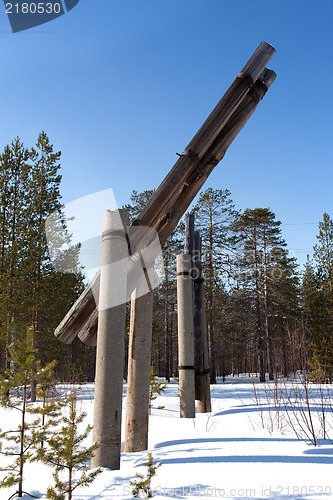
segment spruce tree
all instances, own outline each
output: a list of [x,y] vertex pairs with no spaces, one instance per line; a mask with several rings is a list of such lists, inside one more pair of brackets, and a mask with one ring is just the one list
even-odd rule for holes
[[38,338],[40,330],[40,311],[44,296],[44,278],[52,272],[52,266],[49,258],[45,230],[45,221],[47,217],[61,206],[60,201],[60,188],[61,176],[58,171],[60,167],[59,160],[62,153],[53,151],[53,146],[50,141],[45,132],[41,132],[36,143],[36,148],[32,148],[30,153],[32,165],[30,177],[29,190],[32,196],[27,207],[26,213],[29,229],[27,235],[28,239],[27,244],[29,251],[27,258],[28,268],[30,276],[31,294],[30,310],[31,312],[31,324],[33,328],[33,344],[35,348],[39,348],[38,342]]
[[10,364],[8,345],[14,341],[20,329],[26,320],[26,310],[24,306],[25,298],[24,287],[20,286],[26,279],[25,270],[23,264],[25,252],[25,245],[24,236],[26,229],[26,222],[24,214],[27,199],[26,191],[29,175],[29,152],[23,145],[18,137],[11,144],[5,147],[3,152],[0,156],[0,319],[0,371],[4,371]]
[[78,427],[85,419],[87,413],[79,411],[77,401],[77,395],[72,393],[67,396],[65,400],[66,408],[59,417],[57,422],[58,426],[56,433],[47,436],[45,440],[45,446],[38,451],[39,459],[54,469],[53,475],[55,483],[54,486],[48,488],[46,498],[57,500],[72,499],[72,494],[75,489],[82,486],[87,486],[92,483],[98,474],[103,471],[98,468],[88,472],[87,462],[93,455],[97,447],[96,444],[82,449],[82,443],[86,439],[92,428],[89,424],[81,435],[78,431]]
[[303,297],[305,310],[308,314],[309,322],[309,328],[312,341],[312,349],[313,353],[311,363],[313,378],[327,382],[332,380],[333,376],[333,221],[327,213],[323,213],[323,220],[319,222],[319,234],[317,235],[318,243],[314,247],[314,261],[312,266],[308,260],[303,277]]
[[5,376],[0,376],[0,404],[7,409],[15,410],[19,412],[20,416],[20,422],[16,429],[2,430],[1,436],[12,445],[2,453],[8,457],[13,457],[13,463],[1,469],[0,470],[7,472],[6,476],[0,483],[0,487],[10,487],[17,485],[17,496],[22,498],[23,494],[24,466],[27,462],[31,461],[46,429],[41,425],[41,421],[39,417],[35,417],[33,421],[29,420],[29,413],[35,414],[36,413],[31,406],[31,400],[29,390],[31,379],[35,379],[37,382],[41,379],[46,380],[52,373],[54,367],[52,363],[41,370],[36,360],[37,352],[32,346],[32,329],[28,329],[26,337],[20,339],[16,339],[14,344],[12,344],[8,347],[11,360],[11,365],[5,372]]
[[[60,152],[55,152],[46,134],[42,132],[39,136],[36,147],[28,150],[17,137],[10,145],[5,147],[0,157],[0,373],[10,366],[10,358],[7,346],[16,340],[27,327],[33,327],[33,345],[38,348],[38,358],[47,361],[59,359],[59,372],[65,373],[65,365],[72,360],[68,355],[74,352],[61,344],[54,338],[53,331],[81,292],[83,287],[82,275],[77,270],[72,274],[58,273],[51,264],[45,233],[45,222],[48,216],[61,206],[59,164]],[[78,350],[86,356],[86,349],[79,345]]]
[[132,487],[132,493],[135,498],[153,498],[153,493],[151,489],[151,480],[156,473],[158,468],[162,465],[160,461],[154,466],[153,460],[153,456],[151,452],[148,452],[148,461],[144,465],[147,469],[145,476],[139,473],[136,473],[136,480],[129,482]]
[[[281,235],[280,222],[275,219],[275,214],[268,208],[257,208],[255,209],[247,209],[235,219],[232,228],[234,232],[238,236],[239,268],[239,276],[241,285],[252,298],[252,310],[255,311],[254,318],[258,351],[258,360],[261,382],[265,381],[265,371],[269,371],[269,378],[273,379],[276,362],[276,340],[275,336],[276,326],[275,318],[284,316],[283,309],[286,304],[286,298],[294,279],[296,265],[294,259],[290,259],[285,249],[286,244]],[[280,293],[280,308],[277,308],[277,300]]]
[[[209,356],[210,372],[210,383],[216,383],[216,363],[215,359],[216,343],[216,310],[219,306],[217,296],[221,297],[221,290],[227,280],[230,268],[229,263],[230,258],[229,249],[230,225],[236,215],[236,211],[231,198],[231,194],[229,190],[207,188],[200,196],[192,211],[195,215],[195,223],[196,229],[200,232],[202,239],[203,270],[205,281],[206,307],[207,329]],[[220,291],[217,293],[217,287]]]

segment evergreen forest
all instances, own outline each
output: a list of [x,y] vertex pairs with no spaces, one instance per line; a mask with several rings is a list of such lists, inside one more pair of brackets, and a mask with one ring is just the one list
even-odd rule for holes
[[[244,373],[257,373],[262,382],[278,375],[286,376],[306,367],[314,381],[332,382],[333,371],[333,221],[326,212],[318,223],[317,239],[312,258],[301,268],[294,257],[289,256],[287,245],[282,236],[281,223],[269,207],[248,208],[241,212],[234,204],[231,192],[222,186],[203,188],[190,210],[195,216],[195,225],[202,238],[202,247],[207,329],[211,384],[216,382],[217,378]],[[4,374],[12,364],[11,346],[27,338],[28,330],[31,345],[41,366],[57,360],[56,375],[60,381],[82,382],[94,380],[95,348],[85,345],[77,339],[70,345],[61,344],[54,336],[55,329],[85,287],[84,269],[80,268],[78,247],[72,251],[76,264],[71,273],[58,271],[52,264],[45,234],[45,221],[53,212],[61,208],[61,153],[55,151],[46,133],[41,131],[34,146],[26,147],[18,137],[3,149],[0,160],[0,374]],[[154,291],[153,336],[152,364],[156,373],[167,380],[178,375],[177,334],[176,255],[184,251],[184,222],[181,221],[163,248],[165,275],[163,281]],[[141,193],[133,190],[128,204],[124,205],[132,221],[152,195],[153,189]],[[61,222],[66,228],[66,219]]]

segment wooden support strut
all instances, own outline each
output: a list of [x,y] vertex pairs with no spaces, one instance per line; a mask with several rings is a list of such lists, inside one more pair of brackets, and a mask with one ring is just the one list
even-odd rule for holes
[[[147,226],[156,230],[163,245],[198,192],[211,172],[224,155],[229,146],[255,110],[259,102],[275,79],[275,72],[264,68],[274,54],[276,50],[264,41],[257,49],[239,75],[189,144],[176,163],[139,215],[133,226]],[[89,344],[94,346],[96,333],[95,322],[97,321],[95,297],[98,298],[99,286],[99,272],[77,300],[55,331],[55,335],[62,341],[70,344],[77,335]],[[143,230],[138,235],[134,234],[131,242],[132,252],[135,253],[147,246],[147,240]],[[136,285],[137,273],[137,266],[129,262],[127,290],[129,294],[133,291]]]

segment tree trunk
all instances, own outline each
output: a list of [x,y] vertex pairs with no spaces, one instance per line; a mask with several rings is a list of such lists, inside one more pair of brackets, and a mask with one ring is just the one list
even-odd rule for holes
[[259,364],[260,382],[265,382],[266,378],[265,376],[264,359],[264,342],[262,329],[261,316],[260,299],[260,295],[258,279],[258,261],[256,243],[256,231],[254,227],[254,262],[255,284],[255,292],[256,300],[255,298],[256,312],[256,331],[257,335]]
[[272,339],[271,336],[269,316],[269,297],[268,286],[267,279],[268,281],[267,258],[267,251],[265,234],[264,232],[263,239],[264,237],[263,248],[264,272],[264,300],[265,320],[266,342],[267,363],[269,375],[269,380],[274,380],[273,359]]

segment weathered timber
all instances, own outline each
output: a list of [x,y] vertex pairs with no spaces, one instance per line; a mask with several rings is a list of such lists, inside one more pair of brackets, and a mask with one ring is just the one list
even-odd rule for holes
[[[192,170],[181,186],[176,194],[168,202],[165,207],[165,215],[158,221],[158,225],[155,227],[160,237],[161,242],[165,241],[177,225],[183,214],[191,203],[215,167],[223,158],[228,148],[254,112],[260,101],[268,90],[267,85],[263,85],[263,80],[258,80],[256,84],[240,107],[235,113],[216,139],[203,159],[198,164],[194,165]],[[270,82],[273,83],[275,74],[272,70],[268,70],[263,73],[262,77],[263,79],[268,72],[270,76]]]
[[78,338],[84,343],[94,348],[97,344],[97,337],[98,315],[98,309],[96,306],[94,310],[88,319],[78,333]]
[[195,378],[196,396],[198,413],[206,413],[211,411],[210,385],[209,380],[209,365],[208,348],[206,322],[204,290],[204,283],[201,256],[201,237],[198,231],[194,232],[194,240],[195,258],[194,262],[196,270],[194,280],[194,328],[195,350]]
[[194,238],[194,214],[186,213],[185,216],[185,238],[184,253],[188,253],[192,256],[191,257],[193,261]]
[[204,365],[203,342],[203,318],[202,287],[203,281],[201,257],[201,240],[199,232],[195,230],[194,235],[194,260],[193,258],[194,270],[193,276],[194,294],[194,355],[195,377],[195,400],[204,401]]
[[203,343],[204,365],[204,375],[203,379],[204,385],[204,396],[202,401],[198,401],[198,413],[207,413],[211,412],[211,398],[210,387],[209,364],[208,344],[207,331],[206,321],[205,304],[205,300],[203,295]]
[[[164,244],[213,169],[224,156],[229,146],[255,110],[259,102],[275,79],[275,72],[264,68],[257,80],[240,101],[238,105],[225,121],[224,125],[201,158],[188,147],[139,215],[137,219],[133,224],[140,226],[149,226],[157,231],[162,245]],[[70,343],[78,333],[92,345],[96,341],[90,337],[96,335],[96,329],[92,328],[93,323],[90,319],[90,315],[94,313],[95,305],[94,297],[98,298],[98,290],[99,274],[97,274],[92,284],[88,286],[56,329],[55,334],[62,342]],[[135,287],[135,266],[130,263],[128,274],[128,290],[129,294]],[[142,233],[133,243],[134,251],[138,251],[147,244]],[[275,50],[271,48],[265,55],[266,63],[269,52],[271,58]],[[257,55],[251,63],[249,62],[250,69],[255,64]],[[242,77],[237,77],[243,80],[246,73],[243,68]],[[213,113],[215,121],[216,107]],[[85,327],[89,324],[89,330]]]
[[233,114],[239,106],[264,70],[267,64],[275,53],[275,49],[263,41],[259,46],[245,66],[214,109],[191,141],[185,149],[179,159],[143,209],[140,213],[137,219],[141,225],[155,227],[156,220],[160,219],[163,213],[165,204],[168,202],[173,193],[177,191],[189,174],[193,167],[193,162],[196,162],[206,155],[209,148]]

